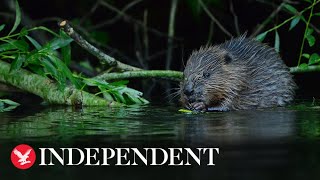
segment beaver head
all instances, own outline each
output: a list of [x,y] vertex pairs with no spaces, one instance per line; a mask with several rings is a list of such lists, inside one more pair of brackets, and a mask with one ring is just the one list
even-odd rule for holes
[[218,46],[213,46],[209,47],[203,47],[191,54],[187,62],[184,72],[184,78],[180,85],[180,100],[185,107],[192,110],[203,111],[212,110],[225,111],[229,110],[229,103],[237,96],[241,82],[242,71],[240,66],[238,66],[231,54]]

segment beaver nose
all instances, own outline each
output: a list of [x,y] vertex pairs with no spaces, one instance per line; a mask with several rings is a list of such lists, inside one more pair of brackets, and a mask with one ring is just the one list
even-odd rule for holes
[[184,88],[184,91],[183,91],[185,95],[189,96],[193,94],[193,92],[194,92],[191,84],[187,84]]

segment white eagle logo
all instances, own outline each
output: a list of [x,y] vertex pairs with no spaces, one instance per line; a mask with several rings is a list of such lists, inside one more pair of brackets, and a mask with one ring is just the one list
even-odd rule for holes
[[22,153],[18,150],[16,148],[14,149],[14,153],[17,157],[18,155],[19,160],[17,161],[20,162],[20,165],[24,165],[30,163],[31,163],[31,161],[27,161],[27,160],[29,157],[29,155],[32,150],[33,149],[28,149],[23,156]]

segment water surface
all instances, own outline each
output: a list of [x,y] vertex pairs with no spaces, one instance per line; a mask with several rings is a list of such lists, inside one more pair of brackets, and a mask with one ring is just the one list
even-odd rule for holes
[[[156,173],[160,179],[171,178],[173,173],[176,179],[210,179],[214,178],[219,179],[299,179],[303,177],[309,179],[320,179],[320,108],[278,108],[259,110],[189,114],[179,113],[177,107],[171,106],[149,105],[147,106],[135,106],[119,108],[92,107],[78,110],[68,107],[21,107],[15,111],[0,114],[0,143],[5,152],[10,152],[15,145],[22,143],[26,143],[36,146],[70,146],[74,147],[85,146],[85,147],[104,146],[148,147],[152,146],[165,147],[177,146],[190,147],[220,147],[220,154],[217,158],[217,165],[213,167],[139,167],[121,168],[117,167],[99,168],[90,168],[80,167],[81,171],[77,168],[63,168],[55,167],[44,169],[40,167],[34,167],[23,174],[12,167],[7,167],[6,161],[0,162],[0,166],[8,169],[4,176],[8,178],[33,178],[35,174],[45,177],[49,174],[57,174],[52,179],[69,176],[71,178],[94,177],[106,173],[108,178],[127,179],[131,177],[137,177],[137,179],[150,179]],[[1,155],[0,157],[5,159],[7,155]]]

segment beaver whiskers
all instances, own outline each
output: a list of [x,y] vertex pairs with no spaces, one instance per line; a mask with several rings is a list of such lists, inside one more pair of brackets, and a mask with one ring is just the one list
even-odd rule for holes
[[180,100],[185,107],[192,110],[203,111],[223,111],[245,109],[264,108],[268,107],[283,106],[291,102],[293,99],[296,86],[288,69],[274,49],[253,39],[246,38],[244,35],[219,45],[202,47],[198,51],[194,51],[190,56],[187,62],[184,72],[184,78],[180,85]]

